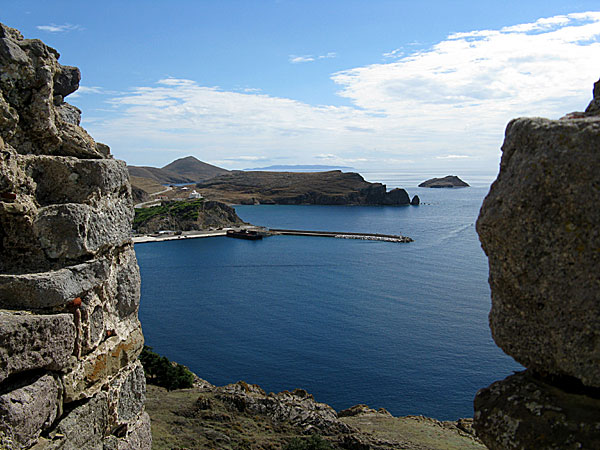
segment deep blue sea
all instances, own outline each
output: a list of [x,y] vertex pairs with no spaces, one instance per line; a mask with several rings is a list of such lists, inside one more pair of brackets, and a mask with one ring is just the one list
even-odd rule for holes
[[487,261],[477,239],[474,222],[493,176],[469,177],[473,187],[453,190],[416,188],[411,175],[365,174],[367,179],[405,187],[411,196],[418,193],[423,203],[417,207],[294,206],[270,205],[235,207],[240,217],[254,224],[282,228],[403,234],[415,239],[409,244],[311,237],[279,236],[253,242],[222,237],[135,245],[142,276],[141,319],[147,343],[157,352],[188,366],[200,376],[217,385],[244,380],[274,392],[301,387],[338,410],[363,402],[374,408],[384,407],[395,415],[421,414],[445,420],[473,416],[472,401],[477,390],[521,368],[493,344],[487,318],[490,306]]

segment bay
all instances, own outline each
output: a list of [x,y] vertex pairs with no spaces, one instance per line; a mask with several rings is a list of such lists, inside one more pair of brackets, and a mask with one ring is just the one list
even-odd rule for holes
[[[246,221],[275,228],[403,234],[416,240],[408,244],[312,237],[278,236],[255,242],[222,237],[135,245],[142,276],[142,298],[139,312],[147,342],[154,350],[190,367],[198,375],[217,385],[243,380],[273,392],[302,388],[338,410],[360,403],[388,409],[394,415],[420,414],[446,420],[472,416],[472,400],[477,390],[521,368],[495,346],[486,321],[490,306],[487,263],[474,230],[479,208],[489,187],[484,177],[478,186],[455,190],[408,188],[410,196],[417,194],[423,203],[417,207],[297,206],[272,205],[237,206],[237,213]],[[402,177],[392,174],[377,174],[392,188]]]

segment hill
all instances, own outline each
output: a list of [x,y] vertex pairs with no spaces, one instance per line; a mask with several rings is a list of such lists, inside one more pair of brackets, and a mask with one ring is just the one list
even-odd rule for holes
[[161,168],[145,166],[128,166],[129,176],[150,179],[162,184],[170,184],[193,183],[203,181],[209,179],[218,175],[230,172],[225,169],[205,163],[192,156],[178,159]]

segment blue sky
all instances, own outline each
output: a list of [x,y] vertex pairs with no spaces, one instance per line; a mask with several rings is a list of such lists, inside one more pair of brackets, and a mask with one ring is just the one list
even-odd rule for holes
[[0,21],[21,31],[26,38],[39,38],[61,52],[61,63],[78,66],[82,72],[81,89],[66,100],[83,109],[83,126],[99,141],[109,144],[115,156],[131,164],[160,166],[187,155],[231,169],[279,164],[319,164],[352,166],[360,170],[456,172],[467,169],[496,172],[505,125],[513,117],[532,115],[557,118],[567,112],[584,109],[591,97],[592,85],[600,76],[600,8],[597,1],[391,1],[375,0],[291,1],[287,0],[201,1],[11,1],[2,5]]

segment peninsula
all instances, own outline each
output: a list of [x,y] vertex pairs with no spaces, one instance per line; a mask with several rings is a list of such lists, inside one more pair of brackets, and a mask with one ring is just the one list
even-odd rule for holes
[[[145,201],[169,184],[186,184],[194,189],[198,189],[204,198],[229,204],[339,205],[408,205],[412,203],[406,191],[398,188],[388,191],[384,184],[367,182],[360,174],[336,170],[307,172],[247,171],[231,171],[207,164],[190,156],[175,161],[162,168],[128,166],[129,172],[135,200],[141,202]],[[169,198],[175,195],[174,191],[164,195]]]

